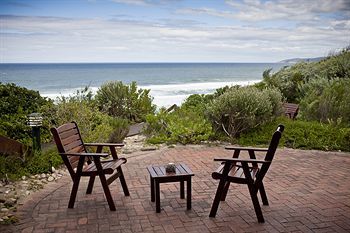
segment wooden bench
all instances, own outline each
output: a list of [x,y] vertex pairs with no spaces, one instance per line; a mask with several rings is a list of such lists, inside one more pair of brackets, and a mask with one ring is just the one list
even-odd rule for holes
[[289,117],[289,118],[294,120],[295,119],[297,115],[299,110],[299,106],[298,104],[290,103],[283,103],[284,112],[287,117]]

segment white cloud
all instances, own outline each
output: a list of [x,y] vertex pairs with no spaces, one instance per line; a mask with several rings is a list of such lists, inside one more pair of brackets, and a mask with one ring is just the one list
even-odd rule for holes
[[110,0],[117,3],[127,4],[134,5],[145,6],[149,4],[148,1],[142,0]]
[[349,24],[347,20],[337,20],[325,26],[301,25],[292,29],[261,27],[257,25],[243,26],[208,26],[197,24],[181,25],[181,27],[163,23],[135,21],[95,19],[85,19],[49,17],[0,16],[1,34],[0,38],[1,62],[133,62],[180,61],[184,62],[197,61],[208,62],[212,61],[239,62],[271,62],[293,57],[309,57],[326,55],[331,50],[346,46],[349,41]]

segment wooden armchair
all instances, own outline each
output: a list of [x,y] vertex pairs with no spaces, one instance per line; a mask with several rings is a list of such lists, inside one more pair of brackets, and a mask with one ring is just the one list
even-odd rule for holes
[[[221,162],[221,166],[216,171],[212,173],[212,178],[220,180],[210,213],[209,217],[215,217],[220,201],[225,201],[229,189],[230,183],[247,184],[257,217],[259,222],[264,222],[264,218],[260,206],[257,194],[259,190],[263,205],[268,205],[268,201],[263,183],[263,179],[270,166],[279,143],[284,127],[283,125],[279,125],[273,136],[268,149],[260,148],[238,147],[229,146],[224,149],[234,150],[233,158],[216,158],[213,160]],[[250,159],[238,159],[240,151],[248,151]],[[256,157],[255,152],[266,152],[265,160],[257,160]]]
[[[119,178],[124,192],[125,196],[129,196],[129,193],[127,185],[125,181],[121,166],[128,161],[124,158],[118,158],[115,147],[120,147],[124,144],[108,143],[83,143],[77,124],[74,121],[63,125],[57,128],[51,128],[52,133],[59,153],[68,169],[73,182],[73,185],[68,206],[68,208],[73,208],[77,193],[81,176],[86,176],[90,177],[86,193],[91,194],[96,176],[99,176],[103,189],[111,211],[115,211],[116,209],[110,191],[109,186],[115,179]],[[101,161],[101,157],[108,157],[109,153],[101,153],[104,146],[109,147],[112,157],[110,160]],[[96,153],[88,153],[86,149],[87,146],[92,146],[96,147]],[[106,174],[111,174],[106,180]]]

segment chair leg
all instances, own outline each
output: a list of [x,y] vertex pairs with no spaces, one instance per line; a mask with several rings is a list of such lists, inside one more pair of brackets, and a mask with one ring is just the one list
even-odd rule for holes
[[79,160],[76,173],[73,180],[73,185],[72,189],[68,206],[68,208],[74,208],[74,205],[80,181],[82,171],[83,163],[84,165],[84,160],[85,158],[83,156],[79,158]]
[[230,182],[226,182],[226,184],[225,184],[221,198],[221,201],[225,201],[228,191],[228,190],[230,186]]
[[262,182],[259,188],[259,190],[263,204],[264,205],[269,205],[266,193],[264,187],[263,183]]
[[92,192],[95,179],[95,176],[90,176],[90,177],[87,189],[86,194],[91,194]]
[[248,184],[249,191],[253,204],[256,214],[259,223],[264,223],[264,218],[262,212],[257,195],[257,189],[255,192],[255,188],[251,186]]
[[100,180],[106,197],[109,207],[111,211],[116,211],[116,208],[111,195],[106,178],[104,174],[103,175],[99,174]]
[[119,177],[123,190],[125,196],[130,196],[128,188],[121,168],[120,166],[119,168],[117,168],[120,175]]
[[110,191],[105,175],[100,161],[99,158],[95,158],[95,163],[99,176],[104,192],[110,209],[112,211],[116,211],[116,208],[110,192]]
[[218,186],[217,191],[215,195],[211,210],[209,216],[210,217],[215,217],[217,212],[218,207],[220,202],[221,196],[222,198],[223,191],[226,181],[225,179],[220,179],[219,185]]
[[71,193],[69,201],[68,208],[74,208],[74,204],[75,202],[76,196],[78,189],[80,180],[80,176],[75,175],[77,176],[75,177]]

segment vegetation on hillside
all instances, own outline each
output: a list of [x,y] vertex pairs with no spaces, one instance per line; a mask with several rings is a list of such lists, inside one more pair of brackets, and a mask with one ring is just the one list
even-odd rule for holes
[[[267,145],[273,131],[279,123],[285,124],[286,129],[280,145],[293,148],[350,151],[350,50],[348,48],[321,61],[308,63],[302,62],[289,67],[285,67],[275,73],[268,70],[263,73],[263,81],[255,85],[246,87],[237,86],[218,88],[214,94],[202,95],[197,94],[189,96],[181,106],[169,112],[164,108],[157,111],[148,90],[138,89],[136,83],[124,84],[119,81],[103,84],[94,97],[88,87],[68,97],[60,97],[53,101],[40,96],[38,92],[11,84],[0,84],[0,134],[31,146],[31,129],[26,125],[27,115],[33,112],[41,112],[44,117],[42,129],[42,142],[48,142],[52,140],[49,130],[50,127],[75,120],[81,127],[81,132],[85,141],[108,142],[121,142],[128,131],[129,124],[145,121],[149,124],[145,132],[149,143],[168,143],[195,144],[213,140],[224,140],[243,145]],[[0,155],[0,178],[9,173],[14,178],[29,173],[39,173],[49,171],[52,165],[57,166],[61,161],[55,149],[37,153],[23,160],[6,155]],[[293,121],[284,117],[281,104],[283,101],[296,103],[301,106],[297,120]]]

